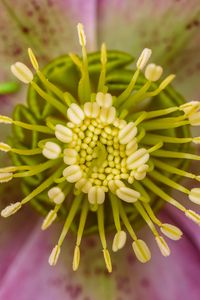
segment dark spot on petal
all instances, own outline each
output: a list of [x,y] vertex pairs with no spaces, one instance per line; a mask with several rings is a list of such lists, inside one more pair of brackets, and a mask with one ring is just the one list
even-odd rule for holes
[[82,287],[80,285],[76,285],[68,284],[65,286],[66,291],[69,293],[71,299],[77,299],[80,295],[82,292]]
[[131,253],[127,255],[127,261],[129,265],[133,265],[136,261],[136,259],[133,255],[132,253]]
[[30,30],[28,27],[22,26],[24,27],[21,27],[22,32],[26,34],[28,34]]
[[141,281],[141,283],[142,287],[147,288],[150,286],[150,282],[149,279],[145,278],[144,277]]

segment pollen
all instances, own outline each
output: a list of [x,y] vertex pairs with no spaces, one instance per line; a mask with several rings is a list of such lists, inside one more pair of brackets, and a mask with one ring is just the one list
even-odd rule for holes
[[[9,184],[12,179],[17,178],[21,180],[25,196],[20,202],[12,203],[2,210],[1,217],[8,217],[14,214],[26,204],[30,203],[45,216],[41,226],[42,231],[48,228],[60,218],[64,225],[49,257],[49,265],[55,266],[59,258],[65,238],[72,227],[76,229],[76,238],[72,267],[75,272],[81,262],[81,240],[87,233],[94,233],[99,235],[102,257],[108,272],[112,272],[112,257],[110,252],[119,251],[125,246],[128,234],[132,240],[132,252],[141,263],[147,263],[151,258],[151,250],[138,231],[138,227],[145,224],[149,229],[161,254],[166,257],[170,255],[170,249],[166,239],[179,240],[183,234],[181,229],[172,224],[164,223],[156,215],[157,207],[161,207],[164,203],[168,203],[196,224],[200,226],[200,215],[194,210],[187,208],[170,194],[172,189],[188,196],[188,204],[200,205],[199,174],[193,174],[187,169],[188,161],[200,161],[200,156],[190,152],[190,144],[199,144],[200,137],[191,135],[187,127],[200,125],[200,101],[193,101],[186,103],[170,84],[176,76],[172,73],[161,80],[164,72],[162,67],[149,61],[152,53],[151,49],[145,48],[136,62],[135,71],[127,67],[134,61],[129,54],[113,51],[107,51],[106,45],[102,44],[100,52],[87,54],[86,37],[83,25],[79,23],[77,27],[79,41],[82,51],[82,58],[72,53],[50,63],[45,69],[41,70],[36,57],[32,50],[28,48],[28,54],[36,75],[23,63],[18,62],[11,66],[12,73],[22,82],[29,85],[29,92],[27,96],[27,106],[21,105],[16,107],[13,118],[0,115],[0,123],[11,125],[14,133],[8,143],[0,142],[0,150],[10,155],[13,165],[0,168],[0,182]],[[183,176],[196,181],[198,185],[190,190],[179,182]],[[113,233],[112,249],[108,248],[107,237],[108,230]]]

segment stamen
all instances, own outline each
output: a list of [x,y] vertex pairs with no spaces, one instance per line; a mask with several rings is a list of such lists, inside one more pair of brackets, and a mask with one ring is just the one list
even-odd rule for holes
[[107,244],[105,235],[104,220],[104,210],[103,212],[104,206],[102,205],[101,204],[98,208],[97,213],[98,225],[99,233],[103,249],[103,253],[106,266],[109,273],[113,272],[112,271],[112,265],[109,252],[107,248]]
[[82,199],[82,195],[81,194],[77,196],[76,196],[73,201],[68,215],[67,217],[58,242],[58,243],[53,249],[50,255],[49,259],[49,263],[51,266],[55,266],[56,265],[62,244],[65,238],[72,223],[78,209],[80,205]]
[[73,270],[76,271],[78,269],[80,261],[80,246],[83,234],[86,221],[88,213],[89,208],[87,199],[84,199],[83,205],[82,206],[80,219],[78,231],[77,235],[76,246],[74,251],[73,266]]
[[155,159],[153,159],[153,164],[154,162],[155,166],[170,173],[179,175],[185,177],[195,179],[199,181],[200,181],[200,180],[199,176],[196,175],[177,168],[169,165],[170,164],[167,164],[159,160]]
[[83,26],[80,22],[77,27],[78,30],[79,42],[82,47],[83,65],[82,63],[81,70],[82,76],[79,82],[78,91],[80,102],[85,102],[86,99],[89,99],[91,92],[89,76],[88,67],[88,63],[86,47],[86,39]]
[[101,47],[101,70],[99,78],[98,88],[98,92],[107,92],[107,87],[105,86],[106,80],[106,72],[107,56],[107,52],[105,43],[103,43]]
[[41,153],[43,151],[39,148],[31,149],[21,149],[11,148],[8,144],[2,143],[0,143],[0,150],[6,152],[11,152],[22,155],[36,155]]
[[124,209],[121,203],[120,204],[120,214],[124,224],[126,227],[133,240],[132,246],[135,254],[137,258],[140,262],[144,263],[148,262],[151,258],[151,254],[149,249],[145,242],[137,238],[137,237],[128,219]]
[[134,74],[128,86],[117,99],[117,100],[116,104],[118,108],[123,102],[126,99],[131,95],[131,91],[132,92],[137,80],[141,70],[144,68],[148,61],[152,53],[151,49],[145,48],[142,52],[136,64],[137,68],[137,69]]
[[188,153],[180,152],[171,151],[165,150],[157,150],[150,155],[157,157],[174,158],[182,158],[192,160],[200,160],[200,156]]

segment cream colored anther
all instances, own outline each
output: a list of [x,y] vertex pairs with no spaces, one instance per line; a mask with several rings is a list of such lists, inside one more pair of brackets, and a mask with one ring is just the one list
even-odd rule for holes
[[61,149],[59,145],[53,142],[46,142],[46,144],[44,146],[42,153],[46,158],[51,159],[57,159],[59,156],[61,152]]
[[55,220],[57,218],[57,214],[54,210],[50,210],[46,217],[45,218],[42,224],[41,228],[42,230],[46,230]]
[[179,228],[173,225],[165,223],[166,224],[162,224],[160,230],[161,228],[161,231],[164,235],[173,240],[179,240],[181,237],[183,233],[182,232]]
[[198,101],[191,101],[189,102],[184,104],[179,107],[179,109],[185,113],[186,115],[190,115],[192,113],[196,112],[200,107],[200,102]]
[[157,236],[155,239],[158,246],[162,254],[162,255],[166,257],[170,255],[170,250],[166,242],[162,236]]
[[21,202],[17,202],[9,205],[1,211],[1,216],[5,218],[10,216],[14,214],[20,209],[22,205],[21,206]]
[[125,232],[121,230],[122,231],[118,231],[115,235],[113,241],[112,248],[113,252],[117,252],[119,250],[123,248],[126,242],[126,232]]
[[128,156],[135,152],[138,148],[138,146],[136,138],[135,138],[129,142],[126,146],[126,155]]
[[99,114],[100,109],[99,105],[95,102],[86,102],[84,105],[84,111],[85,115],[89,118],[97,118]]
[[124,201],[129,203],[133,203],[137,201],[140,196],[140,193],[130,188],[126,187],[120,187],[120,188],[116,190],[116,193],[119,198]]
[[33,74],[29,68],[24,64],[20,62],[16,62],[15,64],[11,65],[11,71],[15,77],[19,79],[21,81],[26,84],[29,84],[33,79]]
[[73,136],[72,130],[65,126],[60,124],[57,124],[55,127],[55,135],[57,139],[64,143],[68,143],[72,141],[72,134]]
[[133,249],[135,254],[137,258],[141,263],[145,263],[149,261],[151,258],[151,254],[149,249],[147,245],[143,240],[139,239],[135,241],[132,244]]
[[111,180],[108,182],[108,186],[111,191],[111,192],[115,194],[117,189],[121,188],[119,187],[123,187],[125,186],[123,182],[120,180]]
[[133,172],[133,175],[136,180],[143,180],[146,176],[147,171],[149,167],[149,166],[145,164],[143,165],[142,165],[137,169],[134,171],[130,172],[132,173]]
[[188,117],[190,124],[190,125],[195,126],[199,126],[200,124],[200,111],[193,113],[191,113]]
[[76,189],[80,190],[84,193],[88,193],[90,189],[92,186],[91,182],[85,178],[81,178],[80,180],[76,182],[75,187]]
[[138,150],[134,153],[130,155],[127,159],[127,167],[130,171],[132,169],[136,169],[138,168],[142,165],[146,164],[146,163],[149,159],[149,154],[145,148],[142,148]]
[[191,201],[196,204],[200,205],[200,188],[195,188],[191,189],[191,190],[189,194],[189,197],[190,201]]
[[105,107],[101,108],[101,109],[99,117],[101,122],[105,124],[109,124],[113,123],[113,122],[115,119],[116,114],[116,110],[115,108],[111,106],[112,107],[104,108]]
[[146,65],[150,58],[152,53],[152,50],[148,48],[144,48],[140,56],[137,61],[136,65],[138,69],[142,70]]
[[63,175],[66,179],[67,181],[71,183],[76,182],[81,179],[82,175],[82,171],[79,165],[72,165],[68,167],[63,170]]
[[78,155],[77,151],[71,148],[66,148],[63,153],[64,155],[63,159],[65,163],[65,164],[70,165],[76,164],[77,163]]
[[145,70],[145,76],[147,80],[154,82],[160,79],[161,75],[162,75],[163,71],[162,67],[154,64],[153,63],[148,65],[147,66]]
[[137,132],[137,128],[134,123],[135,122],[130,122],[120,130],[119,133],[118,137],[121,144],[127,144],[136,136]]
[[88,194],[88,201],[92,204],[102,204],[105,200],[105,193],[103,187],[94,186],[90,188]]
[[49,257],[49,260],[48,261],[50,266],[55,266],[59,257],[60,253],[60,246],[56,245],[53,249]]
[[75,124],[78,125],[83,121],[85,116],[84,117],[84,113],[80,106],[74,103],[72,103],[68,109],[67,112],[67,116],[70,121]]
[[48,191],[48,195],[49,199],[53,201],[53,202],[57,204],[61,204],[64,201],[65,197],[64,193],[62,191],[59,187],[54,187],[52,188]]
[[96,96],[96,100],[97,104],[101,107],[107,108],[112,106],[112,95],[108,93],[105,94],[101,92],[98,92]]
[[1,142],[0,145],[0,150],[4,152],[8,152],[12,149],[11,148],[8,144],[4,143]]
[[0,173],[0,183],[4,183],[9,181],[13,179],[13,173],[9,172],[3,172],[5,173]]

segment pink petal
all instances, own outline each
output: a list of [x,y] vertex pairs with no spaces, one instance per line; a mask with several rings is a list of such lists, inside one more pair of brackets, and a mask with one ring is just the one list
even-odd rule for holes
[[87,33],[88,41],[88,48],[93,49],[96,42],[96,0],[87,1],[79,0],[75,1],[71,0],[60,0],[56,1],[50,0],[46,1],[32,0],[31,1],[19,0],[14,1],[7,0],[0,3],[0,40],[4,41],[0,45],[0,58],[1,72],[3,71],[2,67],[5,67],[5,71],[9,71],[10,64],[18,60],[27,61],[27,48],[32,47],[40,61],[46,62],[55,57],[65,54],[69,51],[76,51],[79,47],[76,29],[77,22],[83,22]]
[[[80,269],[75,274],[71,269],[71,264],[73,251],[73,247],[75,243],[74,238],[69,237],[63,247],[59,262],[55,268],[49,267],[47,262],[49,254],[55,242],[55,236],[59,235],[58,225],[56,231],[50,230],[45,233],[41,232],[38,226],[35,231],[30,233],[30,237],[18,253],[9,270],[4,277],[1,286],[0,299],[5,299],[12,300],[16,299],[25,300],[29,299],[46,300],[60,299],[95,300],[105,299],[114,300],[138,300],[142,299],[155,300],[176,300],[180,299],[185,300],[198,300],[200,291],[199,260],[199,252],[187,235],[179,242],[168,241],[173,254],[168,258],[164,258],[159,252],[148,230],[143,230],[140,235],[150,246],[152,253],[152,259],[150,263],[143,265],[135,259],[130,246],[130,240],[124,250],[116,254],[112,254],[113,266],[114,272],[110,275],[105,272],[105,268],[102,256],[100,244],[93,238],[88,238],[81,247],[82,253]],[[167,222],[173,222],[170,218]],[[169,218],[165,215],[166,220]]]
[[187,1],[187,0],[180,1],[168,0],[164,1],[156,0],[152,1],[130,0],[125,1],[115,0],[108,1],[102,0],[100,2],[98,14],[99,18],[99,42],[106,41],[109,48],[128,51],[137,57],[144,47],[150,47],[153,51],[153,61],[161,64],[165,67],[166,75],[168,72],[177,73],[176,84],[184,95],[190,99],[199,96],[200,89],[199,85],[200,67],[200,53],[199,15],[200,5],[198,0]]

